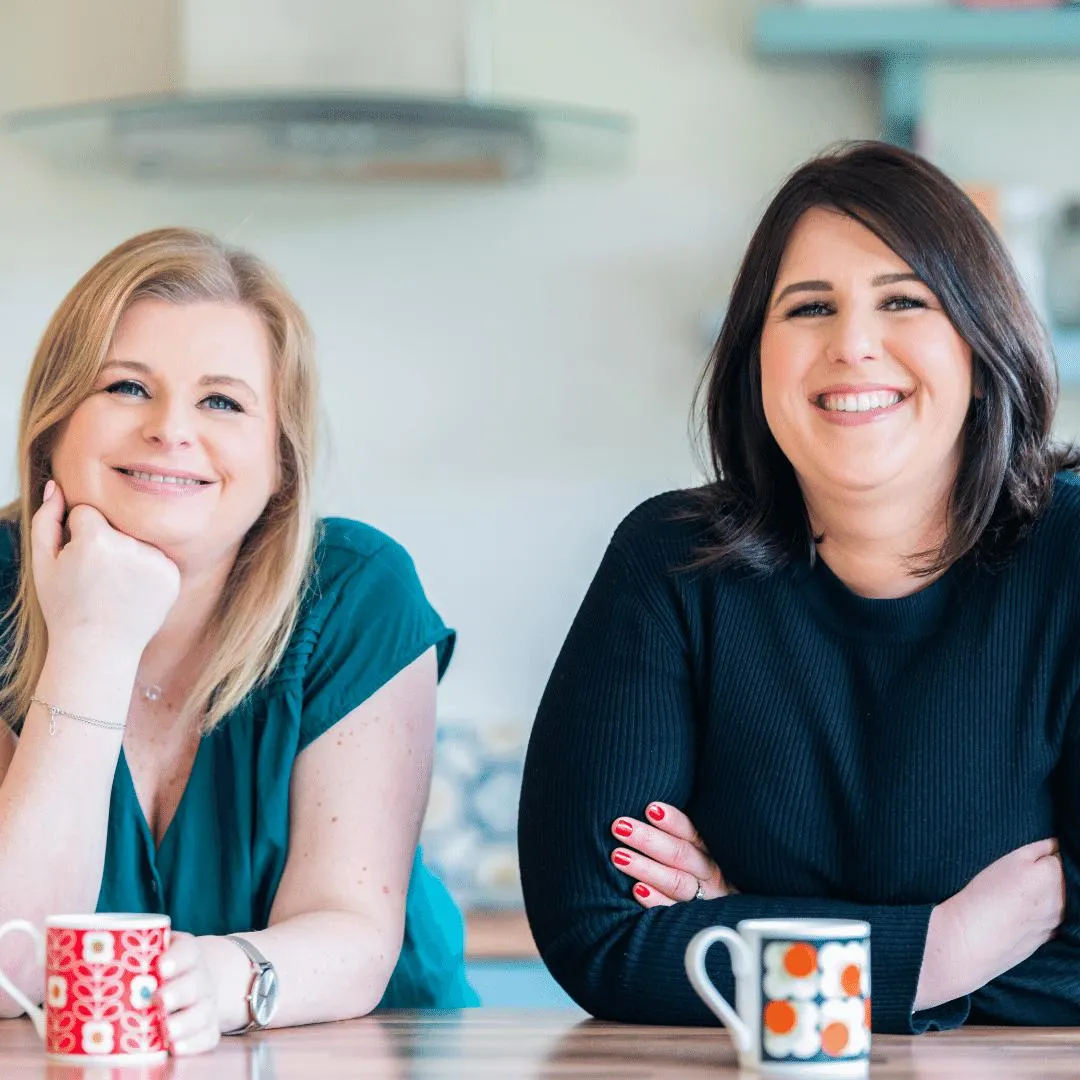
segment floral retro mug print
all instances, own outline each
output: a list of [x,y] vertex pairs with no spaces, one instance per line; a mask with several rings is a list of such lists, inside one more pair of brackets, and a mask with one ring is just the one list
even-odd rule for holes
[[[870,929],[867,923],[847,920],[783,920],[761,919],[740,921],[735,930],[718,926],[701,931],[689,942],[685,959],[687,974],[697,993],[728,1029],[736,1045],[741,1067],[778,1075],[793,1074],[826,1078],[862,1077],[868,1073],[870,1049]],[[710,946],[722,941],[729,950],[736,983],[736,1007],[723,999],[707,975],[705,959]]]
[[171,924],[167,915],[99,914],[47,917],[44,936],[32,923],[18,919],[0,926],[0,939],[12,932],[25,932],[33,939],[38,960],[45,968],[45,1003],[39,1009],[0,970],[0,987],[28,1012],[50,1060],[72,1064],[146,1065],[162,1061],[168,1056],[163,1034],[163,1016],[154,996],[158,986],[158,962],[169,946]]

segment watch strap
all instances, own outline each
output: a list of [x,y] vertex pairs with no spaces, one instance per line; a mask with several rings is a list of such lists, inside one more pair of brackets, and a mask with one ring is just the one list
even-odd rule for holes
[[261,971],[266,966],[270,966],[269,963],[257,948],[247,940],[237,934],[225,934],[225,938],[237,944],[248,957],[254,967]]

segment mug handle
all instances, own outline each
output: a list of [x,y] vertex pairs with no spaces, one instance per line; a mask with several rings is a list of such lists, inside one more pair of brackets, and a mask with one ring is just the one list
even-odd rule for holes
[[706,973],[705,958],[710,947],[717,942],[724,942],[731,956],[732,968],[737,980],[751,974],[753,961],[750,949],[742,938],[734,931],[726,927],[718,926],[699,931],[689,942],[685,955],[685,967],[687,975],[695,990],[709,1008],[731,1032],[739,1052],[744,1054],[752,1048],[754,1040],[749,1028],[732,1007],[716,989]]
[[[39,1037],[45,1041],[45,1030],[44,1009],[36,1005],[11,982],[0,968],[0,988],[22,1007],[30,1018]],[[45,939],[39,930],[29,921],[20,919],[10,921],[0,926],[0,939],[12,932],[25,932],[34,940],[35,955],[38,963],[43,967],[45,963]]]

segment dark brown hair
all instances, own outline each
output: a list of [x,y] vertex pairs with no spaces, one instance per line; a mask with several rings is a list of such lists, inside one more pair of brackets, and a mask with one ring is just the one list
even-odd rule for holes
[[1046,336],[997,233],[964,192],[933,165],[913,153],[879,142],[858,142],[813,159],[792,174],[769,205],[752,238],[734,284],[727,313],[699,390],[714,480],[699,491],[696,509],[709,526],[700,561],[769,571],[795,558],[813,558],[815,540],[794,471],[770,432],[762,405],[760,343],[768,303],[790,233],[805,211],[821,206],[845,214],[873,232],[911,268],[937,297],[950,321],[973,350],[973,380],[981,393],[972,402],[965,422],[959,471],[951,499],[949,528],[939,550],[915,554],[915,574],[931,576],[969,554],[988,566],[1000,566],[1050,502],[1055,471],[1080,465],[1077,449],[1051,443],[1051,426],[1057,402],[1057,374]]

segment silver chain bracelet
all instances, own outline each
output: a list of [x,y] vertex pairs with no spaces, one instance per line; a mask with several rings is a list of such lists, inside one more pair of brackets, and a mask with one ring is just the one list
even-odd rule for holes
[[124,730],[127,722],[108,721],[73,713],[51,704],[37,697],[31,697],[31,702],[39,705],[48,710],[50,716],[49,735],[53,736],[56,732],[56,718],[60,716],[99,728],[111,730]]

